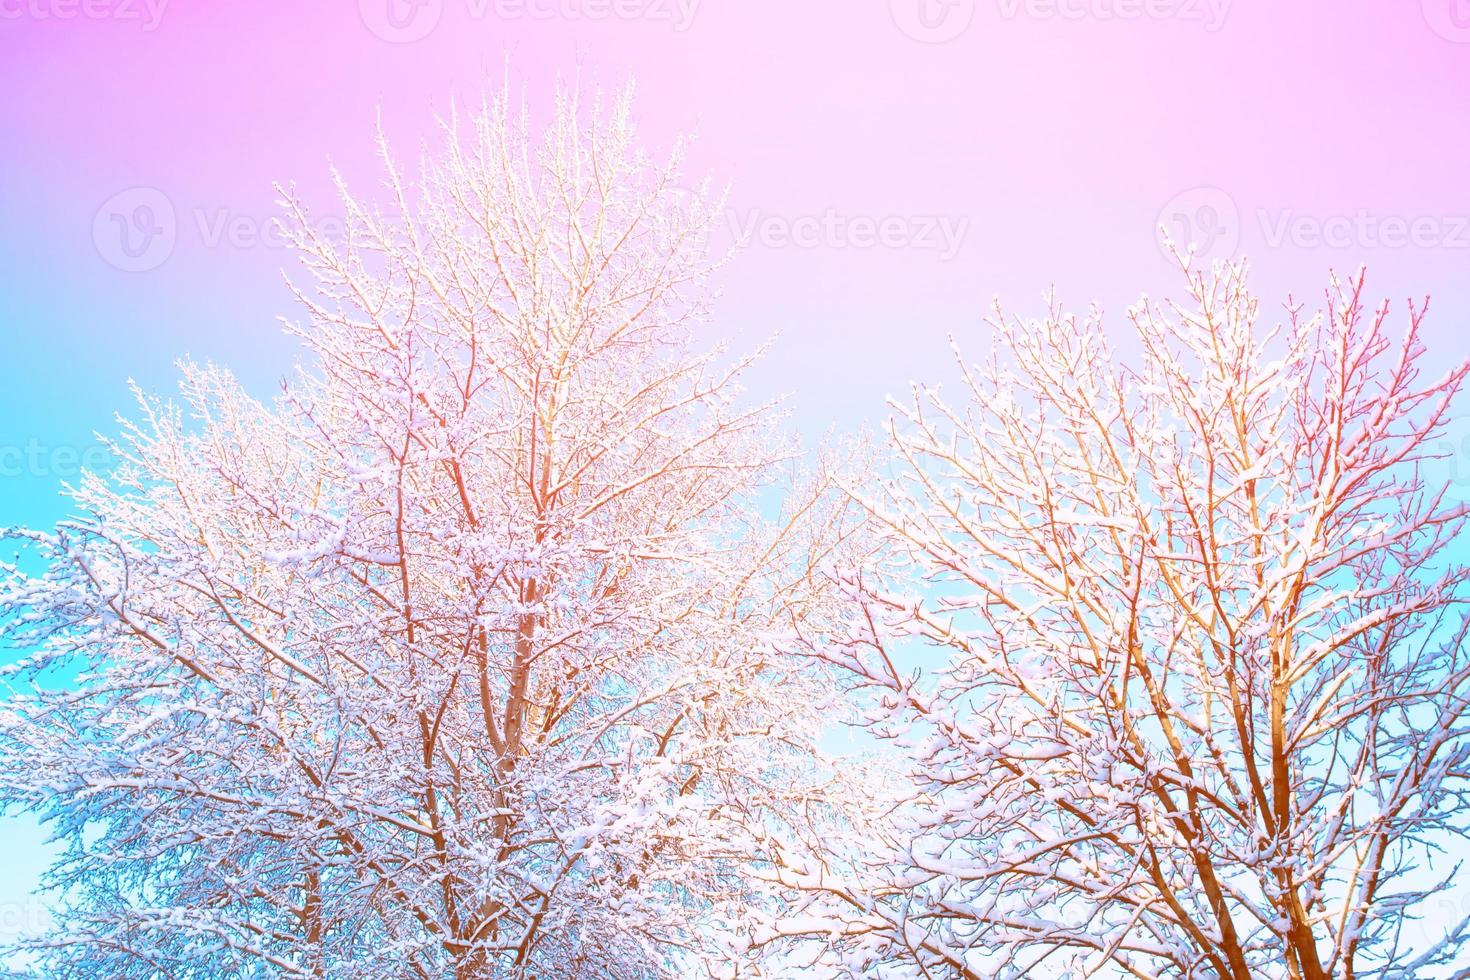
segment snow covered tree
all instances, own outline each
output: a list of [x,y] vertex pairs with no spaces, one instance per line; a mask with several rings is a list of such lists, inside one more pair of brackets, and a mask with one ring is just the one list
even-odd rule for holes
[[1190,302],[1130,310],[1137,343],[1132,368],[1111,348],[1097,313],[1079,319],[1053,306],[1042,320],[993,319],[999,350],[982,366],[960,360],[962,400],[923,386],[896,409],[889,476],[855,492],[890,542],[890,564],[858,570],[848,581],[857,611],[845,643],[811,648],[846,669],[871,697],[871,731],[890,742],[903,774],[889,817],[856,851],[794,840],[776,870],[800,903],[795,914],[767,925],[762,940],[800,939],[851,972],[924,977],[1061,976],[1364,978],[1466,976],[1468,923],[1419,921],[1455,876],[1470,817],[1470,648],[1466,642],[1466,571],[1453,547],[1467,513],[1421,470],[1467,371],[1463,364],[1423,377],[1422,307],[1410,305],[1405,338],[1390,340],[1388,306],[1365,312],[1362,277],[1332,284],[1325,313],[1309,317],[1291,303],[1284,323],[1265,330],[1241,265],[1188,273]]
[[[803,794],[830,687],[772,647],[770,637],[813,628],[833,604],[817,567],[842,535],[847,504],[794,475],[770,405],[740,407],[734,380],[745,362],[696,345],[712,264],[702,244],[719,202],[679,187],[677,159],[650,165],[635,141],[628,96],[587,107],[565,92],[541,131],[502,94],[465,124],[451,116],[444,149],[413,183],[401,178],[384,145],[386,206],[360,205],[337,180],[348,222],[342,240],[326,240],[288,193],[293,240],[309,271],[299,335],[309,359],[272,404],[253,400],[224,369],[185,364],[178,404],[139,394],[140,414],[113,443],[118,465],[69,491],[77,515],[50,532],[7,531],[22,557],[3,568],[3,632],[29,655],[7,673],[17,690],[0,717],[0,801],[47,820],[66,849],[47,877],[59,906],[59,928],[30,946],[45,977],[682,977],[716,970],[763,891],[743,870],[766,811]],[[768,503],[774,484],[788,497],[779,516]]]

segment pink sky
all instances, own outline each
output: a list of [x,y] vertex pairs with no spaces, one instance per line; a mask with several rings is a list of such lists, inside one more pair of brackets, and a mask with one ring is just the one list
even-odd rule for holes
[[[778,355],[751,381],[758,387],[799,389],[797,408],[813,421],[872,416],[884,394],[943,359],[943,335],[972,329],[994,293],[1018,311],[1034,311],[1048,283],[1078,306],[1096,298],[1118,317],[1140,291],[1163,292],[1174,284],[1152,233],[1164,205],[1193,187],[1219,187],[1270,304],[1289,286],[1315,299],[1329,269],[1371,264],[1377,289],[1395,298],[1433,291],[1439,308],[1433,331],[1460,355],[1470,349],[1460,326],[1470,308],[1470,201],[1464,174],[1470,155],[1470,47],[1451,0],[1399,3],[1194,0],[889,0],[823,4],[746,0],[427,0],[225,3],[171,0],[0,0],[0,129],[5,135],[6,254],[23,297],[47,329],[21,346],[38,364],[65,348],[90,350],[109,394],[128,372],[166,384],[168,358],[186,350],[275,375],[290,353],[271,318],[288,309],[277,286],[278,248],[210,243],[211,230],[230,217],[261,225],[273,215],[271,181],[292,179],[329,209],[323,183],[329,156],[363,189],[375,175],[369,152],[375,111],[406,158],[451,97],[471,98],[506,65],[536,105],[559,74],[611,82],[637,77],[644,134],[659,148],[677,131],[699,128],[690,170],[732,183],[733,225],[784,228],[827,215],[838,227],[809,248],[758,241],[729,269],[716,330],[756,338],[780,330]],[[120,272],[99,259],[91,234],[96,209],[115,193],[139,186],[159,189],[179,214],[178,240],[167,262],[147,272]],[[1416,242],[1395,247],[1374,230],[1392,220],[1427,219]],[[908,235],[863,248],[861,223],[897,217]],[[941,218],[965,232],[953,256],[923,228]],[[1337,245],[1312,244],[1312,226],[1355,219]],[[387,42],[389,3],[419,41]],[[943,44],[915,40],[925,12]]]

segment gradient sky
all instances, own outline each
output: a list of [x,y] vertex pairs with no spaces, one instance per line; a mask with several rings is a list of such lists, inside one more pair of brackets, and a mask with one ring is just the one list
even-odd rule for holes
[[[290,259],[270,238],[275,182],[291,182],[329,220],[328,159],[368,197],[378,176],[371,148],[376,113],[407,164],[453,98],[472,101],[506,72],[540,108],[560,75],[613,85],[636,77],[644,139],[657,151],[679,132],[697,130],[688,171],[731,185],[729,232],[753,227],[757,237],[726,271],[712,332],[750,345],[778,333],[776,349],[747,379],[759,394],[790,390],[797,424],[810,432],[880,419],[884,395],[946,370],[945,334],[974,335],[993,295],[1021,314],[1037,313],[1048,285],[1076,308],[1098,300],[1121,335],[1127,304],[1178,288],[1154,232],[1160,220],[1219,255],[1247,254],[1268,311],[1290,292],[1316,303],[1330,270],[1370,266],[1370,293],[1395,301],[1433,294],[1428,340],[1448,360],[1470,354],[1470,0],[826,0],[235,0],[0,0],[0,524],[49,524],[64,512],[55,490],[128,400],[125,379],[167,391],[180,354],[224,362],[265,396],[295,356],[275,318],[292,312],[279,275]],[[42,852],[34,828],[13,820],[0,828],[0,932],[30,925],[35,917],[21,901]],[[1444,463],[1456,482],[1470,482],[1470,440]]]

